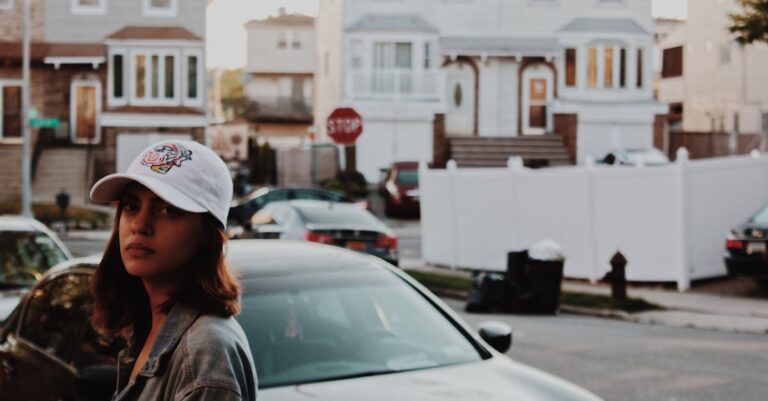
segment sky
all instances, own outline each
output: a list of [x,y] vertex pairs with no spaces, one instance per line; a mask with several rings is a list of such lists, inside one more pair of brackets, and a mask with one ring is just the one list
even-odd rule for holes
[[[315,16],[317,12],[317,0],[214,0],[207,8],[207,30],[206,34],[207,50],[207,64],[209,68],[219,67],[224,68],[237,68],[245,65],[245,31],[243,24],[249,20],[266,18],[271,15],[276,15],[280,7],[284,7],[288,13],[299,13]],[[653,12],[655,17],[685,18],[687,11],[686,0],[652,0]]]

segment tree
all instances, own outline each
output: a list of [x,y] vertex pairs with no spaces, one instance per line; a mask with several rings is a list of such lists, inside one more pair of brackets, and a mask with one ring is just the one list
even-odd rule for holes
[[768,0],[737,0],[742,9],[741,13],[728,14],[731,21],[729,28],[730,32],[736,34],[736,40],[742,44],[750,44],[756,42],[763,42],[768,43]]

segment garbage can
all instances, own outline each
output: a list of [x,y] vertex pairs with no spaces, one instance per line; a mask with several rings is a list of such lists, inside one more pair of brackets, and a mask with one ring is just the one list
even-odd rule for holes
[[542,314],[554,314],[558,311],[560,303],[561,285],[563,275],[564,259],[560,246],[552,240],[545,240],[536,244],[530,249],[527,267],[528,286],[531,297],[528,304],[530,312]]
[[512,251],[507,253],[507,269],[506,273],[507,285],[507,295],[505,299],[505,309],[510,312],[520,312],[525,310],[525,306],[529,290],[526,270],[528,262],[528,250]]
[[507,287],[507,282],[503,274],[487,272],[476,272],[473,281],[473,285],[465,306],[465,311],[470,312],[490,312],[504,308],[508,294]]

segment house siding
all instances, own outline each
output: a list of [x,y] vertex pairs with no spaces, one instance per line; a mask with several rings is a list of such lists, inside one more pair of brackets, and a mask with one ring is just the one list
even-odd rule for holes
[[206,0],[178,0],[178,17],[152,17],[144,16],[142,9],[144,0],[107,0],[107,6],[106,15],[78,15],[71,12],[70,0],[45,0],[46,11],[44,16],[45,32],[44,39],[51,42],[90,43],[95,42],[100,43],[109,35],[126,26],[179,26],[187,29],[201,38],[205,38],[205,14]]

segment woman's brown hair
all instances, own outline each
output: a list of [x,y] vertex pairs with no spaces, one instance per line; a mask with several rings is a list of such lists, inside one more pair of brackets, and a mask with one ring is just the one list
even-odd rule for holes
[[[91,288],[94,299],[94,309],[92,318],[94,325],[107,334],[134,335],[147,335],[151,322],[151,314],[149,300],[141,279],[130,275],[126,270],[120,253],[118,227],[123,207],[121,203],[117,210],[112,234],[100,263],[92,279]],[[181,302],[200,310],[205,314],[212,314],[228,317],[238,314],[240,310],[240,285],[227,267],[224,254],[227,237],[219,221],[210,214],[205,214],[203,221],[203,240],[201,247],[186,266],[178,287],[163,307],[167,313],[175,302]]]

